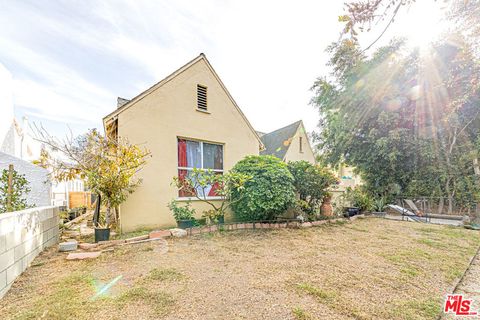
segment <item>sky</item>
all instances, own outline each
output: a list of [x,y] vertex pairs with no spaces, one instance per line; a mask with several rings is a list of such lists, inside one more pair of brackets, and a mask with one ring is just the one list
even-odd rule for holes
[[[342,26],[337,17],[342,14],[344,1],[331,0],[273,1],[234,0],[176,1],[113,0],[109,1],[34,1],[0,0],[0,61],[13,76],[13,98],[17,120],[27,114],[30,122],[41,123],[55,135],[62,135],[70,129],[79,134],[90,128],[102,128],[101,118],[116,108],[116,97],[132,98],[203,52],[207,57],[246,116],[257,131],[269,132],[301,119],[309,132],[315,130],[319,119],[318,113],[310,103],[313,93],[310,89],[316,78],[328,74],[326,46],[338,39]],[[402,15],[379,43],[386,43],[392,36],[405,35],[421,43],[431,34],[421,30],[434,30],[439,16],[438,1],[423,0]],[[361,41],[370,42],[376,34],[369,34]]]

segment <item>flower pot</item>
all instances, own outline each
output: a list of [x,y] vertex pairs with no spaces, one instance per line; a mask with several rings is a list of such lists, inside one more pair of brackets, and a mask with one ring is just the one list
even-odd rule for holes
[[183,229],[185,229],[192,228],[194,224],[194,220],[192,219],[190,220],[181,220],[177,221],[177,224],[178,228]]
[[333,207],[331,203],[331,198],[330,196],[326,196],[323,200],[323,201],[320,208],[321,215],[328,217],[333,216]]
[[371,213],[375,216],[385,217],[386,213],[387,212],[383,212],[384,211],[380,212],[373,212]]
[[222,215],[223,216],[218,216],[217,220],[218,222],[218,224],[224,224],[224,216]]
[[110,228],[95,228],[95,242],[104,241],[108,241],[110,236]]

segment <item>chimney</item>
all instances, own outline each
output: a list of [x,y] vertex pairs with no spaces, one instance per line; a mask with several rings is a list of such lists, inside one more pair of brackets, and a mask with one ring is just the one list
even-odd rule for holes
[[120,97],[117,97],[117,109],[121,107],[127,103],[131,101]]

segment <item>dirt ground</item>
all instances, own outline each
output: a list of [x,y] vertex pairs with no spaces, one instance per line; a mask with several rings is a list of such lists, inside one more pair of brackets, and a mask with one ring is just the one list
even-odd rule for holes
[[445,293],[450,291],[467,266],[480,243],[480,232],[451,227],[369,218],[347,223],[331,224],[309,229],[244,230],[168,240],[168,253],[166,249],[167,243],[155,242],[122,247],[103,254],[96,260],[84,261],[65,261],[65,255],[52,249],[38,257],[33,264],[14,284],[11,290],[0,302],[0,319],[244,319],[436,319]]

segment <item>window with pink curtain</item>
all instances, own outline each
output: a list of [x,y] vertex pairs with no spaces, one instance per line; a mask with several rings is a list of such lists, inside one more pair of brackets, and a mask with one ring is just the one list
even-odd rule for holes
[[[178,138],[178,177],[183,180],[194,168],[201,169],[211,169],[217,174],[223,174],[223,145]],[[208,196],[216,196],[215,190],[220,186],[214,185],[203,189],[200,188],[196,190],[179,190],[179,197],[193,197],[195,192],[201,197],[203,197],[205,193]]]

